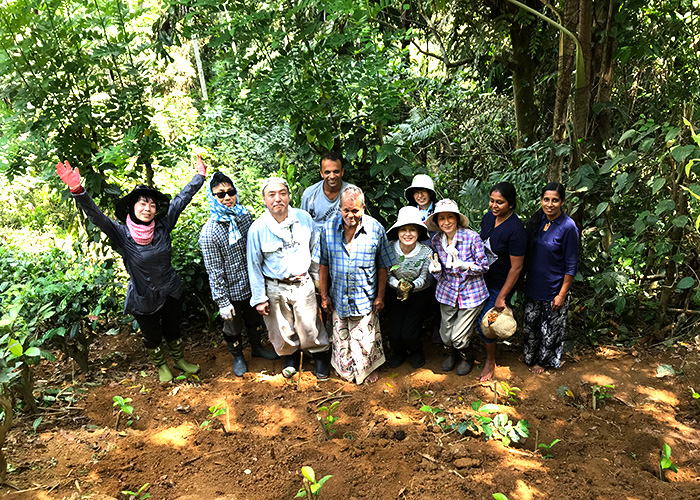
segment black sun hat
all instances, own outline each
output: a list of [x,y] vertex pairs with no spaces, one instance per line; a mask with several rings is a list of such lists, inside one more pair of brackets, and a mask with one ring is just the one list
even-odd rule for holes
[[141,197],[152,199],[156,205],[156,213],[154,220],[160,219],[166,215],[168,211],[170,201],[170,197],[151,187],[144,185],[137,185],[130,193],[119,200],[116,204],[115,210],[117,218],[125,224],[126,218],[137,201]]

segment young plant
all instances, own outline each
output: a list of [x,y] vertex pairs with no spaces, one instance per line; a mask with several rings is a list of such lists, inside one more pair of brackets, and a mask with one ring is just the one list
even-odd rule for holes
[[123,490],[121,493],[128,496],[129,500],[145,500],[151,497],[150,493],[144,492],[150,485],[150,483],[146,483],[138,489],[139,490],[135,492],[128,490]]
[[134,415],[134,407],[130,405],[133,399],[129,398],[124,398],[120,396],[113,396],[113,407],[118,407],[118,411],[115,426],[115,430],[118,430],[118,427],[122,413],[134,417],[127,420],[126,426],[132,426],[134,419],[139,419],[138,415]]
[[436,425],[442,427],[446,420],[446,416],[438,416],[439,413],[443,413],[444,409],[437,407],[432,407],[428,405],[423,405],[419,410],[429,414],[433,425]]
[[310,499],[315,499],[319,498],[321,488],[326,481],[332,477],[332,475],[326,475],[317,482],[315,478],[315,471],[309,466],[303,466],[301,470],[303,477],[303,487],[298,492],[295,498],[307,497]]
[[695,399],[698,406],[699,411],[700,409],[700,393],[697,393],[691,386],[690,391],[691,389],[692,398]]
[[223,407],[223,403],[212,406],[208,408],[210,414],[208,419],[204,421],[200,424],[200,428],[207,428],[207,430],[211,430],[208,427],[212,420],[217,417],[226,413],[226,409]]
[[608,389],[614,389],[614,385],[608,384],[602,385],[592,385],[592,407],[594,411],[597,409],[597,401],[603,402],[613,397],[608,391]]
[[192,383],[199,383],[200,379],[196,374],[188,372],[185,372],[180,375],[176,377],[175,378],[174,380],[178,381],[182,381]]
[[[500,408],[497,404],[482,404],[480,399],[472,403],[471,407],[475,414],[467,415],[465,420],[458,423],[456,426],[458,433],[463,434],[468,430],[472,431],[475,435],[483,434],[486,440],[495,439],[499,439],[504,446],[509,446],[513,442],[518,442],[523,438],[529,437],[529,423],[524,418],[514,424],[505,413],[499,413]],[[486,415],[479,414],[484,413],[488,414],[498,413],[495,417],[492,418]]]
[[505,396],[507,400],[513,403],[518,403],[518,394],[516,394],[522,390],[517,387],[511,387],[507,382],[503,381],[501,383],[501,387]]
[[508,499],[504,494],[500,493],[496,493],[492,495],[495,500],[508,500]]
[[552,454],[551,453],[551,448],[559,442],[562,440],[558,439],[555,439],[548,445],[544,443],[540,443],[538,446],[540,448],[544,448],[546,452],[543,456],[543,459],[552,458],[554,458]]
[[678,467],[671,461],[671,448],[668,444],[664,443],[661,453],[659,465],[659,476],[662,481],[665,480],[665,475],[664,471],[668,469],[675,473],[679,472],[678,471]]
[[[341,401],[335,401],[329,406],[324,406],[320,407],[317,411],[317,417],[321,424],[326,440],[329,440],[336,431],[332,426],[340,418],[333,415],[334,410],[337,408]],[[325,416],[318,415],[322,412],[326,412]]]

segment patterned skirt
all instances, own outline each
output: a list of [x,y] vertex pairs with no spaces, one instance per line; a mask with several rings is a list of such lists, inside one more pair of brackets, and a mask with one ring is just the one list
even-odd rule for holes
[[334,310],[332,318],[333,325],[332,340],[333,352],[331,362],[332,366],[343,379],[350,381],[354,379],[359,386],[370,374],[385,362],[379,320],[378,316],[373,313],[364,316],[340,318]]

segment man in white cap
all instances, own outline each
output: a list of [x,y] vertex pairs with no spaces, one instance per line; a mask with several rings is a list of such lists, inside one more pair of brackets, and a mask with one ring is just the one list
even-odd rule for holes
[[252,225],[248,233],[247,252],[247,262],[252,294],[250,303],[263,316],[270,340],[277,354],[284,357],[283,376],[290,379],[299,369],[300,349],[312,354],[315,360],[316,377],[321,381],[329,378],[329,342],[327,333],[319,318],[313,280],[309,273],[314,236],[314,224],[309,214],[289,206],[290,199],[288,183],[283,179],[276,176],[265,180],[262,186],[263,201],[267,209]]

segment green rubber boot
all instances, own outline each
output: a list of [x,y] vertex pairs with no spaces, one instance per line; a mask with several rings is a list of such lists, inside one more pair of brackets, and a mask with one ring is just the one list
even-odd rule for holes
[[184,341],[180,338],[176,340],[167,342],[168,348],[170,352],[170,355],[173,360],[173,366],[181,371],[195,374],[199,372],[200,368],[199,365],[187,362],[184,358]]
[[166,361],[166,357],[164,349],[160,346],[154,348],[148,348],[147,350],[149,358],[158,369],[159,378],[160,382],[169,382],[173,380],[173,376],[168,366]]

